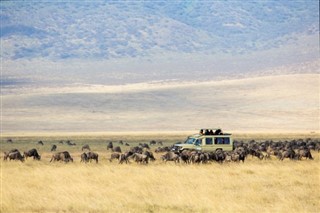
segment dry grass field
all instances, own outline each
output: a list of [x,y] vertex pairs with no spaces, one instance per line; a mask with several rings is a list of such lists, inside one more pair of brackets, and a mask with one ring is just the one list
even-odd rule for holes
[[[281,162],[274,158],[270,160],[260,160],[250,157],[243,163],[225,163],[221,165],[217,163],[212,163],[204,165],[193,165],[175,164],[171,162],[165,163],[158,160],[147,165],[138,165],[134,163],[120,165],[115,161],[110,163],[108,159],[111,153],[105,149],[108,141],[124,140],[132,145],[152,139],[162,140],[166,146],[182,139],[186,136],[179,135],[164,136],[156,135],[122,137],[118,136],[69,136],[77,145],[72,147],[58,144],[59,139],[65,139],[60,136],[48,137],[41,137],[45,144],[41,146],[36,144],[40,137],[12,137],[14,143],[10,144],[5,142],[7,138],[1,137],[1,158],[4,151],[14,148],[24,151],[33,148],[37,148],[42,156],[41,162],[30,159],[23,163],[19,162],[6,162],[1,159],[1,213],[14,212],[300,212],[320,212],[320,175],[319,171],[320,153],[312,152],[314,160],[291,161],[287,159]],[[48,163],[52,154],[49,149],[53,143],[58,145],[58,151],[68,150],[74,158],[74,162],[66,164],[58,162]],[[100,154],[100,163],[80,164],[81,145],[85,143],[89,144],[92,150]],[[279,140],[296,138],[315,137],[319,139],[319,135],[254,135],[236,135],[237,139],[248,140],[254,138]],[[159,159],[160,153],[155,157]]]

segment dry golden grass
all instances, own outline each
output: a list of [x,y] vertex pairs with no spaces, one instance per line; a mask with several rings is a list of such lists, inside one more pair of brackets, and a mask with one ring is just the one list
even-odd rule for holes
[[[77,143],[76,147],[62,147],[69,151],[74,158],[74,163],[67,164],[58,162],[48,163],[52,154],[46,150],[50,147],[52,143],[57,143],[58,138],[46,138],[45,145],[40,151],[42,158],[40,162],[29,159],[24,163],[18,162],[5,162],[1,160],[1,213],[28,212],[145,212],[302,212],[319,212],[320,206],[320,173],[319,169],[320,153],[313,152],[314,160],[291,161],[286,159],[282,163],[276,159],[263,161],[249,157],[244,164],[240,163],[196,165],[175,164],[170,161],[166,164],[158,160],[147,165],[138,165],[134,163],[121,165],[116,162],[109,163],[108,159],[110,154],[101,138],[82,137],[74,138]],[[100,156],[100,163],[80,164],[81,145],[85,143],[89,143]],[[1,152],[14,148],[24,151],[27,147],[31,148],[35,146],[37,138],[16,137],[13,144],[2,143]],[[168,145],[180,137],[169,140],[170,136],[162,138]],[[130,143],[135,144],[141,141],[136,137],[126,140]],[[294,136],[277,135],[269,136],[268,139],[277,137],[290,138]],[[237,137],[244,140],[248,139],[253,135],[238,135]],[[143,138],[144,143],[151,138]],[[159,159],[160,153],[155,157]],[[254,138],[259,138],[257,134]]]

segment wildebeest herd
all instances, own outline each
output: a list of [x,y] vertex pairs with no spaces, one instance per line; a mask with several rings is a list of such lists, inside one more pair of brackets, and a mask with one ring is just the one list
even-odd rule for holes
[[[282,162],[285,158],[292,160],[302,160],[303,158],[313,160],[311,150],[319,152],[320,148],[320,140],[309,138],[304,140],[302,139],[287,141],[280,141],[276,142],[271,140],[260,142],[253,140],[246,142],[234,140],[234,151],[225,151],[220,149],[210,152],[205,152],[194,150],[173,151],[173,146],[164,146],[161,141],[157,142],[153,140],[148,143],[141,143],[137,146],[131,147],[123,153],[120,146],[114,146],[113,142],[108,142],[106,147],[109,152],[109,161],[117,160],[119,164],[134,162],[138,164],[147,164],[156,160],[153,152],[157,153],[157,155],[160,155],[159,160],[165,163],[171,161],[175,163],[194,164],[206,164],[212,162],[224,163],[231,162],[245,162],[246,159],[251,156],[261,160],[268,160],[275,157]],[[23,162],[29,157],[35,160],[41,160],[41,157],[36,148],[34,148],[22,153],[17,149],[13,149],[7,152],[4,152],[4,160],[15,160]],[[80,156],[80,163],[99,162],[99,154],[90,150],[90,145],[86,144],[81,147],[81,151],[85,151]],[[75,161],[68,151],[63,151],[61,152],[57,152],[52,155],[50,162],[60,161],[66,163]],[[131,144],[119,141],[120,145],[129,147]],[[52,145],[50,151],[55,152],[57,148],[57,145]],[[66,144],[70,146],[76,146],[76,144],[67,140]],[[38,145],[44,145],[43,141],[38,141]],[[12,139],[8,139],[7,143],[13,143]],[[63,144],[63,141],[58,142]],[[153,147],[159,145],[157,148]]]

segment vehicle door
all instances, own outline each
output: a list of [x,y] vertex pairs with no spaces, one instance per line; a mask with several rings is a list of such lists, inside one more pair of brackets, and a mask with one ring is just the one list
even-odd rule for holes
[[232,142],[230,137],[222,136],[220,137],[215,137],[214,142],[215,149],[221,148],[222,149],[226,151],[232,150],[232,144],[231,144]]
[[203,142],[202,151],[208,152],[213,151],[214,146],[213,142],[214,143],[213,137],[205,137],[204,139],[203,137]]
[[194,143],[194,149],[200,151],[202,150],[203,145],[202,138],[200,138],[196,139],[196,141]]

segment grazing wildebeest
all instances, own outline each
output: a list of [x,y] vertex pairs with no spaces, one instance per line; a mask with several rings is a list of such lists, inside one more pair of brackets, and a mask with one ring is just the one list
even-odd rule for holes
[[168,152],[160,157],[162,158],[161,159],[165,162],[170,161],[174,161],[175,163],[179,162],[178,163],[180,162],[180,156],[177,154],[171,151],[169,152]]
[[142,164],[148,164],[149,157],[147,155],[136,153],[132,154],[129,158],[131,159],[131,158],[136,162]]
[[81,157],[81,158],[80,162],[84,162],[87,163],[88,161],[88,157],[86,153],[82,153],[80,157]]
[[199,151],[193,151],[190,153],[190,157],[189,162],[194,163],[206,163],[208,162],[210,158],[208,153],[204,153]]
[[8,139],[7,142],[8,143],[13,143],[13,140],[12,139]]
[[231,160],[235,162],[240,162],[240,155],[237,153],[231,153]]
[[121,145],[123,145],[124,144],[122,140],[120,140],[119,143]]
[[235,155],[236,154],[238,154],[239,161],[242,161],[244,163],[246,156],[245,149],[242,147],[240,147],[234,150]]
[[119,164],[122,164],[124,161],[127,165],[128,162],[128,159],[126,155],[127,154],[120,154],[119,159]]
[[180,157],[183,162],[187,164],[190,163],[190,157],[192,152],[189,150],[184,150],[180,153]]
[[107,146],[107,150],[111,149],[112,151],[113,147],[113,143],[110,141]]
[[148,157],[151,161],[155,161],[156,160],[152,152],[147,150],[142,153],[143,154],[148,156]]
[[119,146],[115,146],[117,147],[112,148],[112,152],[117,152],[121,153],[121,148]]
[[151,145],[156,145],[156,141],[154,140],[153,140],[148,143]]
[[64,155],[67,161],[69,161],[73,162],[73,159],[68,151],[61,152],[64,154]]
[[113,159],[119,159],[120,155],[120,153],[111,153],[111,156],[109,160],[111,163]]
[[120,154],[119,157],[119,164],[122,164],[123,162],[128,163],[129,162],[128,158],[135,153],[131,152],[133,151],[128,151],[123,154]]
[[86,149],[90,151],[90,148],[88,144],[86,144],[82,146],[82,151]]
[[45,144],[41,141],[38,141],[37,144],[39,145],[43,145]]
[[8,160],[6,159],[8,158],[10,153],[12,153],[19,152],[20,154],[19,150],[17,149],[13,149],[8,152],[4,152],[4,160]]
[[24,152],[24,156],[26,160],[28,157],[33,157],[34,160],[40,160],[41,158],[41,157],[38,153],[36,149],[32,149],[26,152]]
[[56,151],[57,147],[55,144],[53,146],[52,144],[51,152]]
[[265,159],[264,158],[264,155],[260,150],[256,149],[250,149],[249,152],[249,154],[251,154],[253,158],[253,156],[257,157],[261,160]]
[[298,154],[298,159],[301,160],[303,156],[304,157],[307,159],[313,160],[313,158],[309,149],[302,149],[298,151],[297,156]]
[[288,158],[292,160],[296,158],[296,154],[294,150],[293,149],[289,149],[278,153],[278,156],[279,160],[283,161],[285,159],[283,158]]
[[10,152],[8,155],[8,157],[10,161],[13,160],[21,160],[19,161],[24,162],[24,155],[23,157],[19,151],[16,152]]
[[55,161],[62,161],[66,162],[66,163],[71,161],[72,163],[73,161],[73,159],[69,153],[70,152],[65,151],[64,152],[60,152],[53,155],[50,161],[50,162]]
[[77,143],[73,143],[69,140],[65,142],[67,143],[67,145],[71,146],[75,146],[76,144]]
[[139,146],[143,148],[150,149],[149,145],[145,143],[139,143]]
[[218,149],[217,149],[214,154],[214,160],[218,162],[218,163],[222,163],[225,159],[225,155],[223,151],[224,150]]
[[134,153],[138,153],[142,154],[143,150],[143,148],[138,146],[134,146],[136,147],[131,147],[130,151]]
[[196,151],[192,151],[190,154],[190,160],[189,158],[190,163],[200,163],[200,153]]
[[125,146],[131,146],[127,143],[125,143]]
[[91,160],[95,160],[97,164],[98,162],[98,156],[100,156],[96,153],[92,152],[88,152],[87,155],[89,161],[91,162]]
[[59,142],[59,144],[63,144],[64,143],[61,139]]
[[205,153],[200,153],[199,156],[199,162],[202,163],[208,163],[208,162],[210,159],[210,157],[208,153],[204,152]]
[[170,147],[166,146],[167,147],[159,147],[155,149],[156,154],[157,153],[160,152],[169,152],[171,150]]

